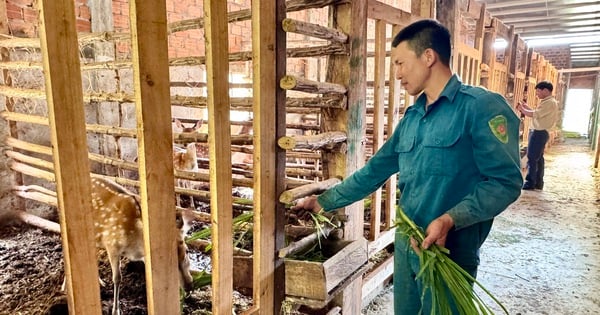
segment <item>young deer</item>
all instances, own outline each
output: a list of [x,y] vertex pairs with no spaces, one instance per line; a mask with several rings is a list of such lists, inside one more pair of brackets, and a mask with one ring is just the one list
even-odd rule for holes
[[[197,172],[198,170],[197,152],[195,143],[191,143],[187,145],[185,150],[178,148],[174,149],[173,157],[174,169],[181,171],[188,171]],[[189,180],[181,179],[177,179],[177,186],[183,187],[188,189],[192,188],[192,184]],[[195,204],[192,196],[190,196],[190,204],[191,208],[195,208]],[[180,206],[180,199],[178,196],[177,201],[177,205]]]
[[[92,202],[96,239],[97,245],[106,249],[112,272],[112,278],[114,286],[114,295],[112,315],[120,315],[119,296],[119,287],[121,279],[120,258],[125,256],[131,260],[144,260],[144,252],[143,230],[139,197],[135,195],[116,183],[105,179],[92,178]],[[183,235],[178,233],[178,265],[181,283],[186,290],[191,289],[193,280],[189,270],[190,264],[186,252],[187,248],[183,240]],[[176,213],[177,227],[180,231],[183,225],[181,213]]]

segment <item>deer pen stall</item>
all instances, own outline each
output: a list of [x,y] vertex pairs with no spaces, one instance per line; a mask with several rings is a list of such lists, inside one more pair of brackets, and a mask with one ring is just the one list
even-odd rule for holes
[[[343,247],[318,268],[332,268],[334,278],[322,278],[307,290],[325,286],[311,301],[294,289],[308,283],[292,276],[284,283],[284,267],[290,275],[310,264],[295,259],[283,258],[297,242],[287,243],[284,238],[301,242],[321,234],[319,226],[299,224],[297,218],[284,215],[286,206],[301,197],[324,190],[358,168],[374,152],[393,129],[410,98],[401,91],[388,61],[390,36],[419,17],[380,2],[306,1],[253,2],[252,7],[227,12],[226,3],[207,3],[204,8],[204,17],[168,22],[163,0],[129,3],[130,32],[103,31],[77,34],[72,1],[40,2],[40,38],[10,38],[0,41],[4,84],[0,88],[6,104],[1,116],[8,122],[7,153],[14,176],[13,191],[20,198],[13,216],[27,223],[62,234],[69,307],[73,313],[100,314],[99,287],[93,279],[97,278],[92,211],[90,177],[120,184],[139,200],[146,260],[147,309],[149,314],[172,314],[181,312],[176,267],[176,235],[163,232],[175,224],[175,211],[193,224],[185,240],[190,249],[195,292],[204,283],[213,284],[208,290],[208,307],[215,314],[235,312],[274,314],[280,309],[309,312],[315,308],[352,314],[360,307],[363,296],[374,294],[392,275],[392,258],[388,250],[393,240],[392,223],[396,201],[394,179],[365,203],[370,210],[365,222],[360,204],[341,212]],[[206,39],[204,54],[172,57],[167,39],[181,32],[203,32]],[[252,42],[244,42],[239,50],[228,48],[228,29],[241,23],[252,24]],[[33,213],[39,203],[59,208],[60,224]],[[190,313],[202,303],[187,295],[181,304],[183,313]],[[327,6],[334,21],[311,19],[315,12],[327,12]],[[336,261],[355,259],[342,274]],[[239,301],[234,289],[249,293],[250,301]],[[367,83],[366,62],[376,66]],[[383,251],[384,263],[373,258]],[[431,2],[421,12],[432,12]],[[366,103],[367,92],[373,100]]]
[[[98,286],[98,261],[94,244],[94,213],[109,199],[101,196],[108,186],[121,210],[125,203],[134,204],[138,251],[145,253],[145,277],[121,284],[123,314],[139,305],[127,302],[127,290],[135,284],[144,294],[142,310],[150,314],[360,314],[360,308],[389,283],[393,273],[394,222],[398,196],[396,177],[366,199],[327,215],[305,218],[289,209],[298,199],[324,191],[361,167],[383,144],[414,99],[404,91],[395,77],[390,57],[392,37],[405,26],[420,19],[434,17],[437,2],[430,0],[347,1],[343,0],[207,1],[196,0],[180,1],[95,1],[91,19],[125,16],[118,29],[100,24],[90,31],[79,31],[73,0],[39,1],[39,38],[6,37],[0,40],[3,108],[0,114],[6,122],[5,151],[11,173],[10,192],[17,197],[11,217],[61,235],[70,314],[99,314],[117,303],[118,290]],[[437,8],[438,17],[453,33],[453,68],[465,83],[483,85],[506,96],[511,102],[531,97],[533,83],[557,74],[550,65],[532,64],[531,75],[510,65],[517,53],[508,47],[499,63],[491,43],[499,36],[508,38],[511,46],[515,36],[477,1],[468,1]],[[180,295],[179,274],[185,280],[187,270],[193,278],[192,289]],[[52,214],[47,216],[35,209],[45,205]],[[534,58],[525,52],[521,60]],[[177,50],[187,44],[193,49]],[[181,5],[178,15],[171,11]]]

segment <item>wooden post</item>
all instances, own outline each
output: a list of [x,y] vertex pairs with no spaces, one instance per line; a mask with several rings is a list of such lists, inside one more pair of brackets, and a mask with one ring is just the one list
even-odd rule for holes
[[480,84],[488,89],[492,89],[493,83],[494,74],[494,70],[496,62],[496,51],[494,47],[494,44],[496,40],[497,25],[498,21],[496,18],[492,18],[491,22],[491,26],[485,30],[483,42],[482,55],[482,63],[488,65],[487,76],[482,76],[480,80]]
[[518,34],[514,34],[514,26],[511,26],[511,31],[512,35],[511,38],[509,51],[505,57],[509,60],[507,70],[508,77],[507,84],[507,92],[505,96],[509,104],[514,108],[519,100],[516,100],[515,95],[515,84],[517,69],[517,55],[519,36]]
[[451,36],[451,45],[452,53],[451,62],[450,66],[454,73],[460,73],[459,64],[459,58],[458,49],[460,41],[460,24],[461,17],[459,7],[456,2],[456,0],[436,0],[436,17],[442,24],[448,28]]
[[412,12],[417,15],[426,18],[431,18],[436,16],[436,7],[435,0],[412,0],[411,3],[411,12]]
[[98,275],[94,229],[92,214],[90,168],[87,156],[87,145],[85,129],[85,116],[82,104],[83,99],[74,5],[72,0],[54,0],[41,2],[41,22],[40,33],[51,136],[55,169],[60,220],[69,308],[71,314],[101,314],[100,294],[98,282]]
[[228,73],[229,73],[227,1],[205,1],[204,5],[205,21],[206,57],[209,128],[210,178],[212,228],[212,240],[214,245],[212,255],[213,271],[212,282],[213,314],[229,313],[233,306],[232,302],[233,280],[232,274],[233,256],[232,229],[232,198],[231,194],[232,184],[231,159],[231,145],[222,145],[231,143],[231,134],[229,126],[230,118]]
[[134,75],[134,89],[136,104],[141,205],[144,229],[146,284],[148,314],[180,314],[179,295],[179,282],[177,260],[176,230],[174,197],[171,131],[171,118],[168,55],[166,6],[164,0],[130,0],[130,21],[132,36],[132,60]]
[[[340,153],[328,152],[323,152],[324,174],[325,178],[340,176],[345,178],[364,165],[364,156],[365,148],[363,142],[365,135],[364,125],[366,120],[366,82],[367,10],[367,1],[354,1],[350,3],[331,7],[330,12],[331,27],[338,28],[349,36],[350,47],[350,56],[330,56],[328,61],[327,82],[343,84],[348,87],[348,110],[322,109],[322,131],[346,131],[348,148],[346,156]],[[344,232],[344,238],[351,240],[355,240],[363,236],[364,207],[361,201],[342,209],[342,215],[348,215],[348,220]],[[361,290],[362,280],[358,279],[351,283],[335,301],[343,308],[342,314],[361,314]]]
[[[285,64],[285,41],[276,41],[277,35],[281,32],[277,22],[279,18],[278,12],[282,6],[285,13],[284,1],[252,1],[252,18],[253,64],[253,87],[254,165],[254,230],[253,293],[254,303],[259,309],[258,314],[276,314],[284,297],[283,265],[275,253],[280,247],[284,246],[282,217],[285,211],[282,204],[276,202],[278,194],[278,179],[285,178],[285,151],[276,149],[277,129],[285,129],[285,110],[282,121],[279,114],[285,105],[285,93],[283,97],[283,104],[278,103],[277,95],[279,90],[276,69],[281,58]],[[272,110],[275,103],[276,111]]]
[[[386,48],[386,23],[381,20],[376,20],[375,25],[375,43],[374,88],[374,105],[373,128],[373,155],[383,145],[384,139],[384,130],[385,74]],[[381,217],[382,189],[378,188],[372,195],[370,220],[371,224],[369,237],[370,241],[378,238],[380,233]],[[388,112],[388,115],[393,113]]]
[[[390,62],[388,98],[387,123],[387,139],[389,139],[392,135],[398,122],[399,109],[401,104],[400,97],[400,81],[395,78],[395,68],[394,63]],[[392,175],[385,185],[386,192],[385,201],[386,208],[385,211],[386,219],[385,224],[387,229],[391,228],[395,219],[397,201],[396,200],[397,196],[396,192],[397,188],[397,179],[396,175]],[[396,34],[401,30],[401,26],[395,24],[392,29],[392,34]]]
[[479,53],[476,59],[473,60],[474,64],[472,69],[474,77],[472,83],[474,85],[479,85],[481,78],[481,68],[483,49],[483,44],[485,31],[486,3],[481,4],[479,17],[476,24],[475,40],[474,47]]

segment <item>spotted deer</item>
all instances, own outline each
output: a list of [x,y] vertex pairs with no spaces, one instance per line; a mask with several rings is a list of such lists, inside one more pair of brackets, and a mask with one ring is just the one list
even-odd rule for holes
[[[121,281],[120,258],[125,257],[135,261],[144,260],[144,249],[143,230],[139,197],[135,195],[116,183],[105,179],[92,178],[92,203],[96,240],[97,246],[106,249],[112,272],[112,277],[114,288],[112,315],[120,315],[119,296],[119,286]],[[180,232],[177,237],[178,247],[178,265],[182,286],[187,290],[191,289],[193,280],[189,270],[190,263],[186,254],[187,248],[183,240],[181,229],[184,224],[180,214],[176,214],[177,226]]]
[[[174,169],[181,171],[187,171],[198,172],[197,150],[195,143],[189,143],[185,149],[174,147],[173,157]],[[181,179],[177,179],[177,186],[183,187],[188,189],[192,188],[192,184],[189,180]],[[190,195],[190,203],[191,209],[195,207],[194,199]],[[180,198],[177,198],[177,205],[180,206],[181,204]]]

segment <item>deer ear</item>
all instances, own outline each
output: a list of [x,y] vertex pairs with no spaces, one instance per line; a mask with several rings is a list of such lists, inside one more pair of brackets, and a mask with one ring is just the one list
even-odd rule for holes
[[174,121],[177,127],[181,128],[182,129],[185,127],[183,126],[181,121],[179,119],[175,118]]
[[202,126],[202,120],[198,120],[194,125],[193,127],[195,131],[196,130],[197,130],[201,128]]

